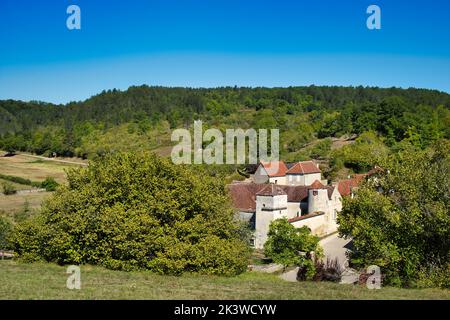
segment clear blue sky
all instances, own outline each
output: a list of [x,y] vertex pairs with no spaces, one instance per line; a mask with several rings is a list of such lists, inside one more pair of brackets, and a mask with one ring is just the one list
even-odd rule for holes
[[[129,86],[143,84],[173,86],[209,87],[230,85],[249,86],[333,85],[357,85],[415,87],[430,88],[450,92],[450,1],[446,0],[353,0],[279,1],[249,0],[130,0],[126,1],[88,0],[0,0],[0,99],[40,100],[59,103],[85,99],[105,89],[125,89]],[[66,27],[66,9],[71,3],[81,7],[82,30],[69,31]],[[371,4],[379,5],[382,12],[382,30],[369,30],[366,26],[366,8]]]

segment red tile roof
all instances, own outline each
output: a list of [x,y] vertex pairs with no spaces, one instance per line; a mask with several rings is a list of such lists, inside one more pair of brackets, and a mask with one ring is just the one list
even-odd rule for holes
[[260,161],[260,163],[263,167],[267,173],[269,177],[272,177],[285,176],[288,169],[286,165],[283,161],[276,161],[266,162]]
[[363,180],[367,175],[365,174],[358,174],[353,177],[349,179],[340,180],[337,185],[338,190],[341,195],[343,196],[347,196],[351,194],[353,189],[358,187]]
[[346,179],[344,180],[340,180],[337,185],[338,190],[339,192],[342,196],[346,196],[350,195],[355,184],[353,179]]
[[286,194],[283,189],[275,184],[267,184],[267,185],[255,194],[258,196],[269,196],[282,195],[286,195]]
[[289,169],[286,173],[289,174],[306,174],[319,173],[321,172],[317,165],[312,161],[305,161],[301,162],[298,162]]
[[324,188],[326,188],[328,192],[328,196],[330,200],[332,199],[332,195],[335,189],[335,187],[330,185],[328,185]]
[[316,180],[311,184],[311,186],[310,187],[314,189],[320,189],[325,187],[320,181]]
[[[229,185],[228,186],[233,206],[241,211],[248,212],[254,212],[256,209],[256,195],[266,195],[266,193],[287,194],[288,202],[302,202],[307,201],[308,195],[308,191],[312,186],[295,186],[285,185],[265,184],[261,184],[237,182]],[[322,186],[323,189],[327,189],[329,198],[330,198],[335,187],[329,186]]]
[[310,189],[306,186],[281,186],[286,193],[288,197],[288,202],[300,202],[305,201],[308,197],[308,189]]
[[378,173],[383,173],[384,171],[383,169],[377,166],[376,166],[368,172],[367,173],[359,174],[355,174],[349,179],[340,180],[337,185],[339,191],[342,196],[346,196],[351,194],[352,190],[353,189],[358,187],[365,178],[369,177]]
[[325,213],[323,212],[315,212],[301,216],[296,217],[289,219],[288,218],[288,222],[292,223],[298,221],[299,221],[313,217],[322,215]]
[[245,212],[254,212],[256,208],[256,193],[260,191],[266,184],[244,183],[233,183],[228,186],[233,206],[238,209]]

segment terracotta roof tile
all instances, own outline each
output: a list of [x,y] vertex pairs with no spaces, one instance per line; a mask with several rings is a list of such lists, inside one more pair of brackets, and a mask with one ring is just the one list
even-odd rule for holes
[[310,187],[314,189],[321,189],[326,187],[318,180],[315,180],[311,185]]
[[363,180],[366,175],[357,175],[354,177],[349,179],[341,180],[338,182],[337,186],[339,193],[343,196],[347,196],[351,194],[352,193],[352,189],[357,188],[359,185]]
[[235,183],[228,186],[233,206],[238,209],[242,211],[250,212],[254,212],[256,208],[256,193],[260,191],[266,184],[242,183]]
[[286,192],[280,187],[275,184],[270,183],[272,184],[267,184],[266,186],[256,193],[256,195],[265,196],[285,195],[286,195]]
[[301,162],[298,162],[291,167],[286,173],[289,174],[306,174],[319,173],[321,172],[317,165],[312,161],[305,161]]
[[332,195],[335,189],[335,187],[333,186],[327,185],[329,186],[324,187],[327,189],[328,193],[328,198],[331,200]]
[[267,173],[269,177],[272,177],[285,176],[288,169],[286,165],[283,161],[274,161],[268,162],[260,161],[260,164],[263,166]]
[[[256,209],[256,195],[286,194],[289,202],[305,202],[308,198],[308,190],[312,188],[311,186],[293,186],[287,185],[265,184],[260,184],[239,182],[228,185],[228,187],[232,201],[233,206],[241,211],[250,212],[254,212]],[[327,189],[329,199],[330,198],[334,189],[334,186],[322,186],[321,189]]]
[[280,186],[286,193],[288,197],[288,202],[301,202],[306,200],[308,196],[308,187],[306,186]]

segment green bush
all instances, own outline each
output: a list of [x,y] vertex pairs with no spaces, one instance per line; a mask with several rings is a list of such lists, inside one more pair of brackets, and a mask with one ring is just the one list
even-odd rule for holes
[[20,177],[0,174],[0,179],[6,180],[12,182],[19,184],[32,186],[35,187],[41,187],[41,183],[39,182],[32,181],[28,179]]
[[16,252],[27,260],[41,259],[62,264],[98,264],[108,268],[126,270],[147,269],[166,274],[179,274],[185,271],[225,275],[234,275],[246,270],[249,251],[247,244],[240,236],[239,226],[233,219],[233,213],[225,187],[220,180],[198,175],[186,166],[175,165],[167,159],[160,158],[152,153],[118,153],[95,160],[86,168],[68,170],[68,184],[58,188],[52,198],[44,203],[40,214],[18,225],[13,235],[13,242]]
[[426,279],[431,283],[435,279],[434,286],[442,286],[442,270],[447,270],[450,259],[450,212],[449,208],[450,180],[450,145],[448,141],[442,141],[430,148],[423,150],[407,150],[394,154],[383,160],[382,166],[386,172],[371,180],[358,189],[356,197],[344,199],[343,209],[338,216],[339,228],[340,233],[353,238],[354,249],[350,257],[353,264],[358,267],[364,268],[370,265],[379,265],[387,283],[393,285],[414,286]]
[[7,180],[15,183],[27,185],[30,185],[32,182],[28,179],[20,178],[22,177],[11,176],[0,174],[0,178],[4,180]]
[[289,266],[300,266],[302,280],[312,279],[315,273],[315,267],[313,261],[314,256],[319,257],[322,255],[322,250],[319,244],[319,238],[311,234],[311,231],[306,227],[296,228],[285,219],[285,218],[272,221],[269,227],[268,238],[264,246],[264,252],[266,256],[271,258],[275,262],[284,265],[285,268]]
[[310,151],[310,157],[314,159],[322,159],[326,158],[331,150],[332,142],[331,138],[327,138],[320,141],[315,145],[313,147]]
[[9,195],[16,194],[17,192],[16,188],[10,183],[6,182],[3,182],[2,184],[2,188],[3,192],[5,195]]
[[418,276],[414,286],[421,288],[437,287],[436,286],[449,289],[450,287],[450,264],[447,265],[436,267],[421,268],[418,272]]
[[32,212],[28,200],[25,200],[25,202],[21,210],[16,211],[14,214],[14,222],[17,223],[24,221],[31,216]]
[[9,241],[9,237],[11,233],[12,229],[12,224],[4,217],[0,217],[0,250],[11,249],[11,244]]
[[338,171],[344,166],[358,173],[370,171],[375,165],[379,165],[382,160],[389,154],[389,150],[385,145],[380,137],[374,132],[364,132],[356,139],[354,143],[346,145],[341,148],[333,150],[331,153],[330,165],[333,171]]
[[47,189],[45,190],[50,192],[52,191],[55,191],[59,184],[55,181],[55,179],[51,177],[47,177],[41,184],[41,187]]

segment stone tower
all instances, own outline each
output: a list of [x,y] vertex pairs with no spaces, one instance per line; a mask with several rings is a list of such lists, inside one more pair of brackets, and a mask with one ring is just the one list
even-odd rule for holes
[[310,187],[308,191],[308,213],[321,212],[327,212],[328,206],[328,190],[320,182],[316,180]]
[[287,217],[287,195],[282,188],[274,184],[269,184],[256,194],[255,239],[255,248],[262,249],[267,240],[267,236],[269,229],[270,222],[283,217]]

